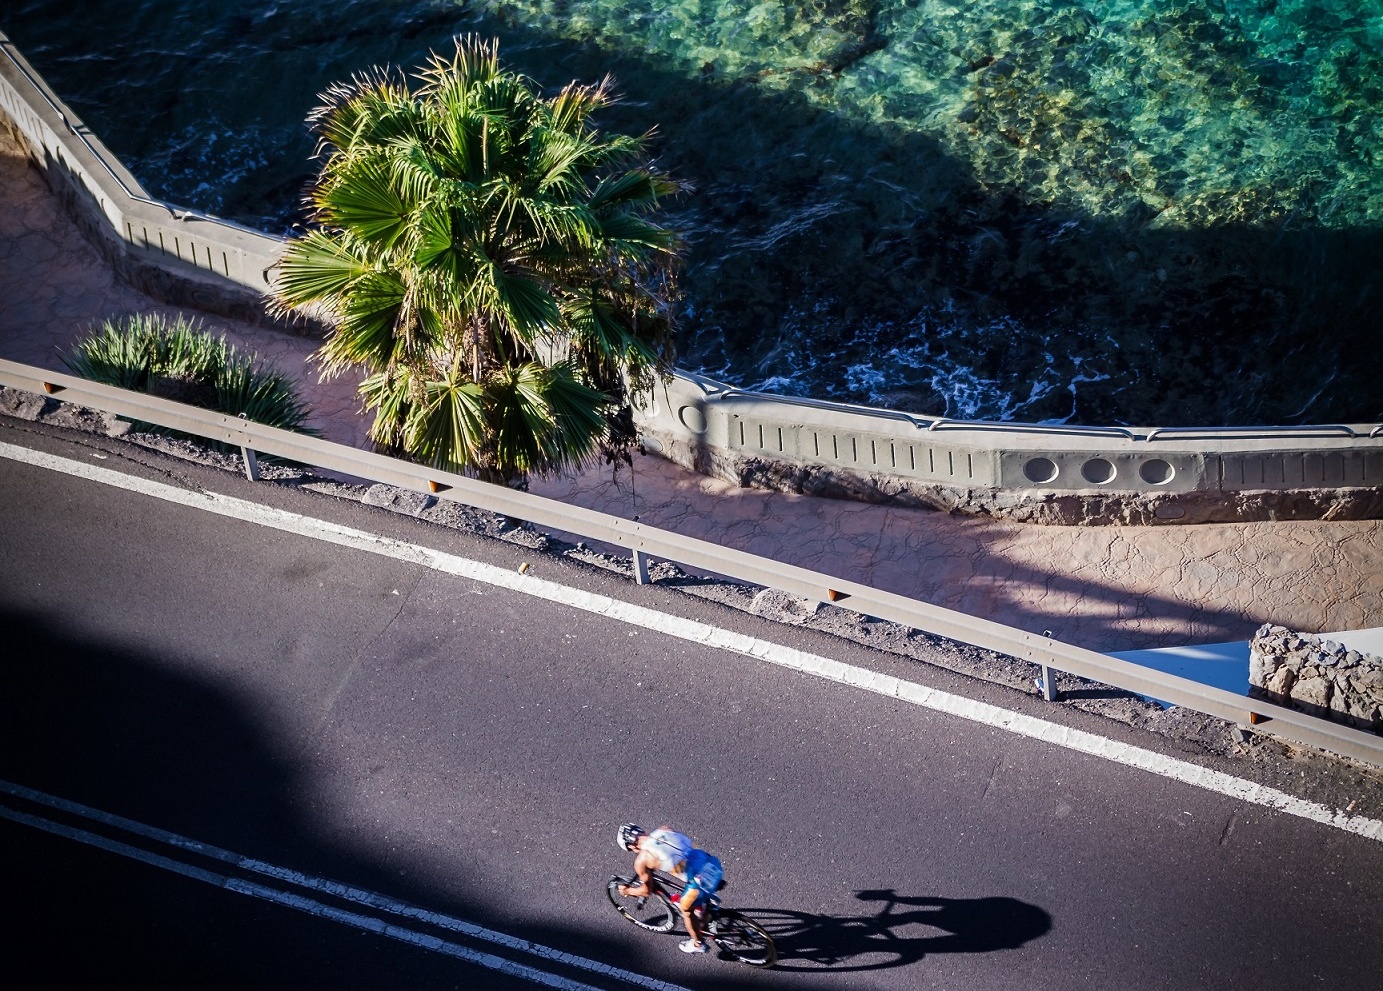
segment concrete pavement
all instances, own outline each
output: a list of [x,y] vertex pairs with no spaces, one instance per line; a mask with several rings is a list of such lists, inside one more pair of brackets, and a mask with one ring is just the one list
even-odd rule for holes
[[[612,479],[608,468],[533,484],[534,492],[791,563],[864,583],[1095,649],[1119,650],[1248,639],[1256,625],[1269,621],[1308,632],[1383,627],[1383,521],[1324,521],[1104,528],[1047,527],[745,489],[692,473],[649,455]],[[8,133],[0,134],[0,357],[61,370],[60,352],[102,320],[134,311],[177,312],[125,286],[76,229]],[[263,356],[297,379],[315,414],[315,424],[331,440],[363,446],[368,420],[359,414],[352,379],[321,384],[308,360],[314,341],[202,314],[206,327]]]

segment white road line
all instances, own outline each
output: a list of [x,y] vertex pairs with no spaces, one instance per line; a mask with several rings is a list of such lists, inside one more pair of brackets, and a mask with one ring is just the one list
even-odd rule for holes
[[667,635],[749,656],[763,661],[1111,761],[1383,842],[1383,821],[1352,815],[1272,788],[1142,748],[759,639],[417,545],[215,493],[191,491],[0,442],[0,456],[232,518],[360,550],[545,599]]
[[[452,916],[424,909],[388,896],[328,879],[313,876],[248,857],[158,828],[0,779],[0,792],[111,827],[241,869],[404,918],[415,920],[548,961],[584,970],[653,991],[686,991],[682,987],[473,924]],[[190,866],[185,872],[203,881],[220,876]],[[6,815],[4,806],[0,804],[0,815]]]
[[601,991],[596,987],[377,919],[253,882],[222,875],[83,830],[15,810],[0,803],[0,817],[119,855],[230,891],[250,896],[340,924],[387,937],[429,951],[443,954],[532,983],[562,991]]

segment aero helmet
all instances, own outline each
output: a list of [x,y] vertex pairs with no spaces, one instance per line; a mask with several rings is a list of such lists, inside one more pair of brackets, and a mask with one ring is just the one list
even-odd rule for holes
[[636,840],[646,832],[642,827],[634,823],[626,823],[619,827],[617,834],[617,844],[622,850],[631,851]]

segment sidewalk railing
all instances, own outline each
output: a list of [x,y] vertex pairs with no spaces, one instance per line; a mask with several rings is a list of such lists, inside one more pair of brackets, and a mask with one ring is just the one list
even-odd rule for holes
[[1051,699],[1054,672],[1062,671],[1241,724],[1255,723],[1270,735],[1383,766],[1383,737],[1144,667],[1080,647],[830,575],[816,572],[629,520],[296,433],[10,361],[0,360],[0,385],[143,421],[242,449],[248,476],[255,478],[254,451],[376,482],[433,494],[438,497],[623,548],[632,554],[636,581],[648,582],[648,559],[656,558],[822,603],[839,603],[857,612],[1027,661],[1040,667]]

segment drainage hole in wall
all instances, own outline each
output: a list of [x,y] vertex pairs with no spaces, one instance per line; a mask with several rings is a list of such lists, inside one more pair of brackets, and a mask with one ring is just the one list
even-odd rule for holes
[[1023,470],[1025,477],[1031,482],[1040,484],[1055,481],[1059,473],[1058,466],[1051,459],[1040,457],[1030,459],[1024,463]]
[[1082,464],[1081,473],[1086,481],[1092,484],[1105,484],[1113,480],[1116,475],[1115,466],[1108,460],[1101,458],[1093,458]]
[[1145,483],[1152,485],[1162,485],[1171,481],[1175,474],[1175,469],[1171,464],[1161,459],[1152,459],[1142,463],[1139,468],[1139,475]]
[[706,426],[705,417],[701,410],[694,406],[682,406],[677,413],[682,424],[695,433],[704,433]]

